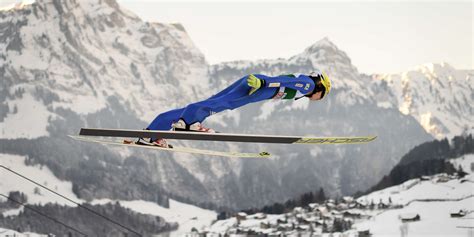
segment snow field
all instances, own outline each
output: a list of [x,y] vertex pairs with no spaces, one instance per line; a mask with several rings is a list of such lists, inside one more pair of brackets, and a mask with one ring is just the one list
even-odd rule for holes
[[[402,184],[374,192],[357,200],[368,203],[373,201],[376,205],[380,200],[388,204],[389,196],[394,204],[406,205],[399,209],[391,209],[382,211],[375,215],[369,220],[358,223],[353,226],[358,230],[369,229],[374,236],[402,236],[402,231],[409,236],[472,236],[472,229],[460,227],[474,227],[474,172],[470,169],[474,163],[474,154],[470,154],[451,160],[455,167],[461,166],[465,172],[470,173],[461,179],[452,179],[446,182],[438,182],[444,175],[439,175],[431,176],[429,180],[412,179]],[[418,214],[421,221],[402,223],[399,217],[406,214]],[[463,209],[469,214],[460,218],[452,218],[449,214],[458,212]]]
[[[23,156],[7,154],[0,154],[0,164],[16,172],[33,180],[38,183],[47,187],[52,190],[57,192],[77,202],[83,202],[72,192],[72,183],[70,182],[60,180],[45,166],[29,166],[25,165],[26,158]],[[25,193],[27,196],[27,204],[37,204],[56,203],[61,205],[76,206],[74,204],[16,175],[0,167],[0,190],[1,194],[8,196],[8,193],[12,191],[19,191]],[[0,197],[1,202],[6,198]]]
[[[0,137],[6,139],[26,138],[31,139],[50,135],[46,129],[49,123],[49,118],[54,115],[48,111],[47,107],[42,102],[37,100],[29,93],[25,93],[22,98],[13,101],[9,101],[9,105],[10,111],[2,123],[0,121]],[[17,111],[13,113],[15,107]]]

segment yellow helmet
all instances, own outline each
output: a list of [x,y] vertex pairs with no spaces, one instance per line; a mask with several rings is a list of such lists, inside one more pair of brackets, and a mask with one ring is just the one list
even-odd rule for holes
[[331,82],[329,78],[326,73],[322,72],[322,77],[321,82],[324,87],[325,87],[325,95],[329,94],[329,93],[331,89]]
[[314,80],[316,85],[314,86],[317,86],[318,82],[321,82],[322,87],[324,88],[323,90],[324,92],[322,96],[320,97],[322,98],[330,92],[331,88],[331,82],[329,78],[326,73],[323,72],[318,70],[318,71],[313,72],[308,76],[310,77]]

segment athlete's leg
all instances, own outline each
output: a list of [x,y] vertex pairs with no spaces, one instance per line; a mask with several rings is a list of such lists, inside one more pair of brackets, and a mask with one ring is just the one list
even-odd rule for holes
[[206,118],[211,115],[222,111],[228,109],[234,109],[241,106],[246,104],[254,100],[255,95],[249,96],[248,93],[250,88],[247,84],[245,76],[237,82],[232,85],[232,89],[225,92],[227,93],[220,93],[206,100],[194,103],[187,106],[184,110],[181,116],[187,124],[191,124],[195,122],[202,122]]
[[171,124],[177,121],[181,118],[183,118],[187,124],[191,124],[195,122],[201,122],[209,116],[227,109],[234,109],[252,102],[260,101],[259,95],[262,89],[258,91],[251,96],[248,95],[249,89],[246,81],[247,77],[243,77],[222,91],[203,101],[193,103],[183,108],[171,110],[160,114],[155,118],[147,128],[151,130],[167,130],[171,129]]
[[165,112],[158,115],[151,123],[147,128],[147,129],[152,130],[170,130],[171,128],[172,123],[178,121],[184,109],[185,108],[179,108],[181,109],[176,109]]
[[[170,130],[171,128],[171,124],[174,122],[178,121],[183,113],[184,109],[185,108],[179,108],[181,109],[176,109],[165,112],[158,115],[150,124],[147,128],[147,129],[154,130]],[[243,78],[239,80],[238,80],[223,90],[207,99],[208,100],[212,100],[212,99],[220,97],[228,93],[240,85]]]

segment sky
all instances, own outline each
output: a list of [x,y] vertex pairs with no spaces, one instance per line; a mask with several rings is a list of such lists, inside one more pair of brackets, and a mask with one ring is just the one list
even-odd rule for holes
[[251,1],[233,2],[229,1],[213,2],[194,1],[190,2],[176,1],[172,2],[156,1],[143,1],[119,0],[120,4],[136,13],[145,20],[170,23],[177,22],[183,24],[191,38],[210,63],[244,59],[253,60],[265,58],[288,58],[299,53],[322,38],[327,37],[332,41],[351,58],[353,63],[362,73],[388,73],[405,71],[421,64],[433,62],[446,62],[460,69],[473,69],[473,25],[472,21],[473,9],[473,2],[432,2],[426,1],[413,3],[404,1],[364,2],[347,1],[327,2],[315,1],[297,2]]
[[[143,20],[166,23],[181,23],[189,34],[195,44],[205,56],[207,61],[212,64],[225,61],[288,58],[299,53],[326,36],[349,56],[356,67],[363,73],[395,73],[409,70],[420,64],[446,62],[459,69],[474,69],[473,57],[474,53],[473,18],[474,10],[472,1],[457,2],[409,1],[384,1],[380,2],[370,1],[302,1],[298,2],[265,0],[255,1],[246,0],[238,2],[230,0],[217,1],[183,0],[168,1],[162,0],[117,0],[121,5],[140,16]],[[0,6],[19,1],[13,0],[0,0]]]

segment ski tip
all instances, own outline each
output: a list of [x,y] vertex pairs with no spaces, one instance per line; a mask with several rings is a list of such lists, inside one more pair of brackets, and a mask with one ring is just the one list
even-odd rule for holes
[[302,138],[293,143],[302,144],[361,144],[368,143],[373,141],[378,137],[376,136],[366,136],[364,137],[330,137],[314,138],[308,137]]
[[74,135],[67,135],[68,137],[76,140],[80,140],[80,136]]

